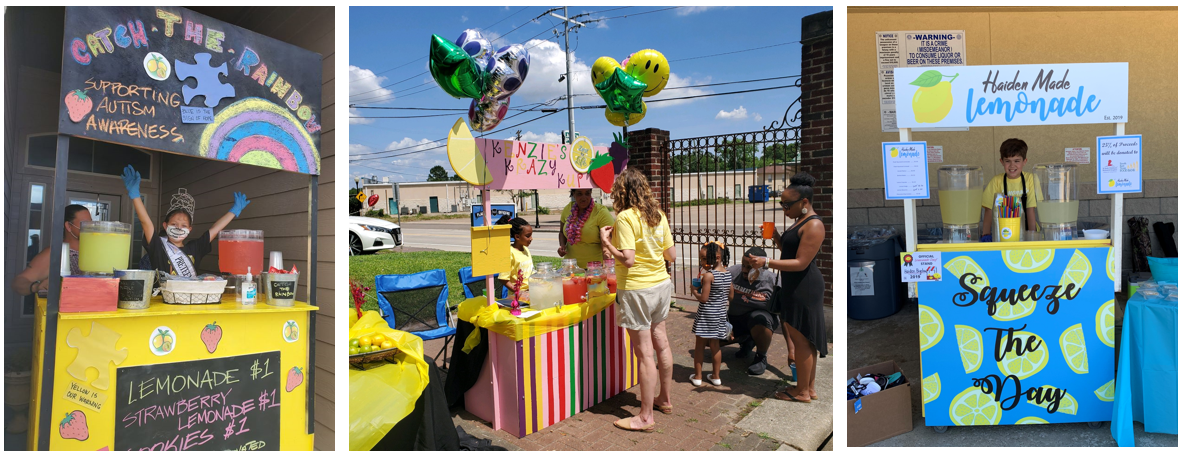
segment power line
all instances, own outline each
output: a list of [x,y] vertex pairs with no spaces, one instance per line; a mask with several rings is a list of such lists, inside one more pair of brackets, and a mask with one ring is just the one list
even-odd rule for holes
[[776,47],[801,43],[800,41],[793,41],[795,42],[790,42],[748,49],[702,56],[671,60],[668,62],[674,62],[692,60],[740,53]]
[[672,7],[655,10],[632,14],[627,14],[619,16],[612,17],[606,18],[600,18],[594,19],[590,21],[584,21],[589,22],[606,20],[620,18],[625,18],[631,16],[637,16],[642,15],[664,11],[675,9],[682,8],[682,6],[678,6],[676,7]]
[[[521,123],[520,123],[487,133],[482,133],[480,137],[484,137],[498,133],[524,125],[558,113],[558,110]],[[361,159],[356,159],[350,158],[349,162],[362,161],[366,161],[378,159],[383,159],[397,157],[428,151],[442,146],[436,146],[431,148],[384,156]],[[375,152],[349,156],[373,155],[393,152],[414,147],[405,147],[407,148],[396,149],[379,152]],[[429,143],[437,143],[448,140],[446,137],[438,140],[432,141]]]
[[[349,156],[361,156],[381,154],[405,150],[435,143],[437,143],[448,139],[444,138],[426,142],[415,145],[395,149],[376,152],[371,152],[354,155]],[[525,111],[507,117],[502,121],[518,116]],[[533,104],[535,108],[543,104],[539,103],[537,104]],[[438,147],[433,147],[420,151],[425,151]],[[350,158],[350,161],[362,161],[361,159],[355,160]],[[364,124],[360,126],[368,126]],[[371,127],[377,128],[375,125]],[[536,119],[543,118],[540,117]]]

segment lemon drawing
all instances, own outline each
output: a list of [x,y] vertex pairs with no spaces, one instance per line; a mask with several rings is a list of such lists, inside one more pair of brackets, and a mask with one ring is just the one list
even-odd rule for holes
[[[1045,367],[1050,358],[1045,341],[1036,350],[1024,352],[1021,356],[1017,355],[1017,348],[1008,352],[996,363],[1003,374],[1016,376],[1021,380],[1038,373]],[[1044,340],[1036,334],[1027,332],[1014,332],[1013,337],[1024,345],[1031,337],[1040,342]]]
[[1090,263],[1085,255],[1077,249],[1073,254],[1063,274],[1059,283],[1065,289],[1068,284],[1075,284],[1075,293],[1083,288],[1091,274],[1092,268]]
[[980,368],[983,358],[983,350],[982,337],[979,331],[972,327],[961,325],[955,325],[956,336],[962,362],[966,374],[972,373]]
[[1115,321],[1114,312],[1114,300],[1109,300],[1100,307],[1097,311],[1095,321],[1097,337],[1106,345],[1113,348],[1115,343],[1114,338]]
[[1110,179],[1108,182],[1108,187],[1115,187],[1115,181],[1114,179]]
[[927,377],[923,378],[922,382],[923,390],[923,403],[926,404],[935,400],[939,397],[941,390],[941,381],[938,373],[935,373]]
[[993,400],[993,396],[985,394],[978,387],[970,387],[956,396],[951,401],[949,414],[952,421],[956,426],[981,425],[999,425],[1002,415],[1002,410],[999,403]]
[[1048,421],[1038,417],[1033,416],[1029,416],[1018,420],[1014,425],[1037,424],[1048,424]]
[[1114,248],[1110,247],[1107,254],[1106,263],[1106,270],[1109,280],[1115,280],[1115,267]]
[[1011,271],[1019,273],[1031,273],[1043,271],[1052,264],[1054,257],[1054,250],[1048,249],[1029,249],[1027,250],[1006,250],[1002,251],[1002,255],[1004,263]]
[[1064,358],[1069,367],[1077,374],[1084,374],[1088,373],[1088,364],[1084,333],[1082,329],[1082,324],[1076,324],[1066,329],[1061,336],[1059,342]]
[[942,339],[944,332],[944,327],[940,315],[933,309],[924,305],[919,305],[920,329],[920,336],[921,352],[926,350],[937,344]]
[[[1060,402],[1056,413],[1060,413],[1072,415],[1076,415],[1078,411],[1078,404],[1075,398],[1066,392]],[[1033,400],[1027,400],[1028,403],[1044,408],[1047,408],[1051,402],[1049,401],[1045,401],[1041,403],[1037,403]],[[1048,391],[1058,390],[1053,386],[1046,385],[1041,386],[1045,395]]]
[[899,154],[898,148],[892,147],[890,151],[890,156],[893,158],[897,158]]
[[150,78],[159,81],[164,81],[170,76],[171,70],[165,57],[157,52],[149,52],[144,58],[143,63],[144,69]]
[[457,176],[470,184],[479,186],[488,184],[493,181],[493,177],[476,145],[476,140],[462,118],[457,120],[449,132],[446,147],[449,162]]
[[912,98],[912,108],[916,121],[920,123],[936,123],[945,118],[951,110],[953,103],[953,97],[951,91],[951,84],[960,74],[950,76],[953,80],[941,81],[948,75],[943,75],[937,70],[924,71],[911,85],[919,86]]
[[1103,385],[1101,387],[1094,391],[1099,400],[1106,402],[1110,402],[1114,401],[1114,380],[1110,380],[1110,381]]
[[970,284],[970,288],[972,288],[979,293],[982,288],[989,286],[989,281],[988,277],[977,263],[971,258],[967,256],[961,256],[953,259],[945,264],[944,268],[948,270],[957,280],[966,273],[972,273],[979,278],[975,284]]
[[581,137],[576,139],[572,145],[570,159],[572,167],[579,173],[586,173],[590,168],[594,156],[595,156],[593,147],[589,140],[585,137]]

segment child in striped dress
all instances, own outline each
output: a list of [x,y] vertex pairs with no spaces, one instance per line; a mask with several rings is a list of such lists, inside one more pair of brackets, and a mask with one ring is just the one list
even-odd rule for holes
[[694,357],[694,374],[691,378],[691,383],[695,386],[702,386],[702,370],[705,347],[709,345],[711,352],[713,374],[707,379],[715,386],[722,385],[719,376],[721,368],[721,350],[719,342],[728,338],[730,333],[727,315],[729,300],[733,297],[732,276],[725,268],[729,263],[729,253],[721,242],[712,241],[703,245],[699,252],[699,260],[702,273],[699,279],[694,280],[694,285],[691,291],[700,302],[692,329],[696,337]]

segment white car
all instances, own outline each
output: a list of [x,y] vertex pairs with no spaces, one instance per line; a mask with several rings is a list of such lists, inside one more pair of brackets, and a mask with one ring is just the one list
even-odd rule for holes
[[369,252],[397,247],[403,245],[403,237],[399,225],[381,219],[357,216],[349,216],[349,240],[350,256],[363,254]]

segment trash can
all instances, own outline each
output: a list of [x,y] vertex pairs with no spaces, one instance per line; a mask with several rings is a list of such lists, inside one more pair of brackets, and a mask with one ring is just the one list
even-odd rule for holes
[[849,275],[847,286],[847,314],[850,319],[861,320],[873,320],[890,316],[902,309],[905,289],[901,281],[899,257],[904,248],[904,243],[901,235],[891,228],[875,228],[853,232],[849,237],[847,256]]
[[770,185],[752,185],[748,187],[748,199],[750,203],[757,203],[769,201],[770,191]]

